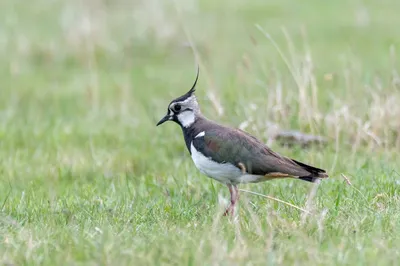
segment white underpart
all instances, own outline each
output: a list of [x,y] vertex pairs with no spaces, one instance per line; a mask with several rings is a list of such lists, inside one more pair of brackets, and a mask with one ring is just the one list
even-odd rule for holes
[[[232,164],[228,163],[218,163],[213,161],[205,156],[201,153],[196,150],[192,142],[191,147],[191,155],[195,165],[199,169],[201,173],[216,180],[225,184],[232,183],[248,183],[260,181],[262,178],[262,176],[243,174],[241,170],[237,167]],[[203,133],[204,132],[200,132],[196,137]]]
[[205,136],[205,131],[203,131],[201,132],[194,137],[196,138]]
[[234,180],[238,183],[254,183],[262,181],[266,181],[267,179],[263,176],[259,175],[243,174],[245,175],[241,175],[238,179]]
[[206,157],[195,149],[192,143],[191,145],[191,155],[194,162],[196,166],[200,171],[202,173],[223,183],[230,183],[231,178],[238,178],[241,174],[240,170],[236,167],[228,163],[220,164],[211,160],[211,159]]
[[186,127],[190,127],[195,121],[195,115],[193,111],[187,110],[188,111],[183,111],[183,112],[177,115],[179,121],[182,126],[186,128]]

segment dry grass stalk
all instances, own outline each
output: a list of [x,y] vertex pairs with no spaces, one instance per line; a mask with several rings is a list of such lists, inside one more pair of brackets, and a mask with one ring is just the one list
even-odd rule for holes
[[275,201],[286,205],[294,208],[301,211],[307,213],[311,213],[307,210],[302,208],[287,202],[273,197],[268,195],[264,195],[259,193],[247,190],[241,189],[238,190],[244,192],[259,196]]

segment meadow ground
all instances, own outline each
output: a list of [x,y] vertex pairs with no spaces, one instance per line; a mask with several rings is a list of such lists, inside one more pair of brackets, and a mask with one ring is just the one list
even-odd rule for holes
[[[2,0],[0,7],[0,263],[10,265],[177,265],[396,265],[400,256],[400,174],[398,153],[400,146],[400,83],[399,70],[400,26],[400,1],[321,1],[255,0],[117,1]],[[205,115],[225,124],[243,128],[259,137],[278,152],[328,170],[332,177],[317,186],[295,180],[285,180],[242,186],[242,188],[280,199],[305,209],[308,213],[260,196],[242,193],[238,220],[220,217],[229,195],[226,187],[200,174],[195,168],[185,148],[180,129],[171,123],[159,128],[154,125],[165,113],[169,101],[187,91],[195,78],[196,56],[201,68],[197,94]],[[285,148],[270,139],[276,129],[292,129],[325,136],[330,140],[327,146],[304,149],[299,147]]]

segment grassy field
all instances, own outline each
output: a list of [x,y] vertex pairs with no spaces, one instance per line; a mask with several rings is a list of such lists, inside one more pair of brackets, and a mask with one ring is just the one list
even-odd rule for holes
[[[237,0],[114,1],[2,0],[0,8],[0,264],[9,265],[330,265],[396,265],[400,257],[400,172],[398,152],[400,148],[400,28],[400,1],[339,1]],[[200,174],[189,157],[179,127],[171,123],[159,128],[154,125],[165,114],[169,101],[188,91],[195,77],[196,61],[201,66],[197,94],[204,114],[222,123],[247,130],[284,155],[327,169],[331,177],[317,185],[295,180],[285,180],[241,186],[241,188],[277,198],[307,210],[306,212],[260,196],[242,193],[237,220],[220,217],[229,197],[226,187]],[[283,147],[270,137],[281,128],[326,136],[330,142],[324,147]]]

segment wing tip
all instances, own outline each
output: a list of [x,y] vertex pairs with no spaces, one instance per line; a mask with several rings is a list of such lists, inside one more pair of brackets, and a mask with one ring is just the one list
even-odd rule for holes
[[327,171],[321,170],[323,171],[307,176],[299,177],[299,179],[305,181],[315,183],[320,183],[321,179],[326,178],[330,177],[329,176],[326,172]]

